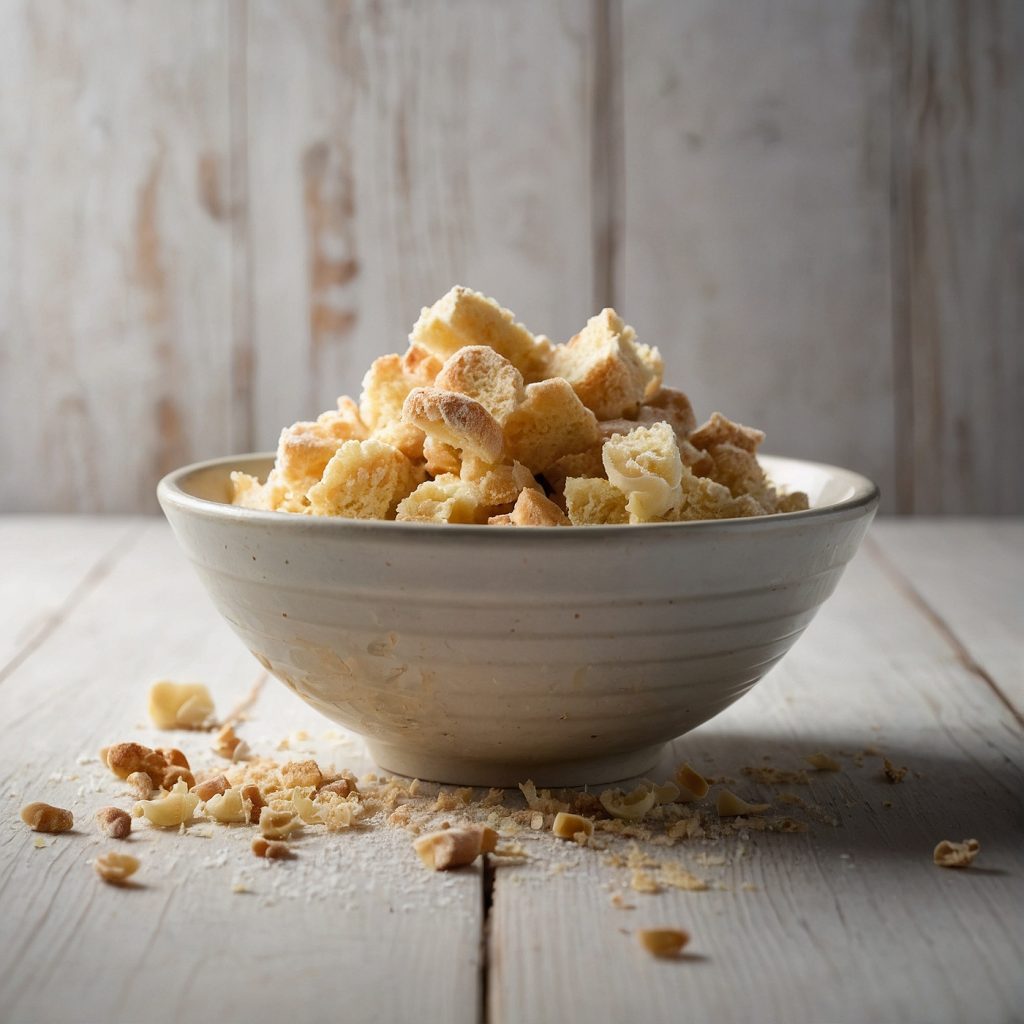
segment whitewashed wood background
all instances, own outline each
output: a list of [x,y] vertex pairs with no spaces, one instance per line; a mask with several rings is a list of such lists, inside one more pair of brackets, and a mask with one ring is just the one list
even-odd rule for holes
[[703,414],[715,407],[768,430],[770,450],[851,464],[880,480],[890,512],[1024,512],[1024,3],[938,0],[639,0],[332,2],[325,0],[0,0],[0,510],[150,510],[159,475],[190,459],[272,446],[281,424],[312,415],[357,384],[372,355],[400,348],[417,311],[457,280],[496,295],[534,329],[564,340],[597,308],[611,303],[667,355],[671,379],[690,390]]

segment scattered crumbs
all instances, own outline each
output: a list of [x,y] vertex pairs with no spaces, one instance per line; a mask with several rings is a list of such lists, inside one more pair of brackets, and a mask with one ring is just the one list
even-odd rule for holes
[[829,772],[837,772],[841,771],[842,766],[837,760],[822,752],[817,752],[803,756],[804,760],[813,767],[816,771]]
[[664,884],[676,889],[693,892],[704,891],[708,890],[708,884],[702,879],[693,874],[676,862],[664,862],[661,867],[659,878]]
[[236,894],[246,894],[250,892],[248,887],[243,881],[236,881],[232,883],[231,891]]
[[37,849],[42,849],[46,848],[48,844],[46,842],[41,836],[37,836],[34,841],[34,847]]
[[745,892],[759,892],[759,887],[755,884],[750,882],[746,882],[741,885],[741,890]]
[[881,805],[885,808],[892,808],[893,804],[892,800],[883,800]]
[[907,774],[908,770],[906,766],[896,767],[889,758],[883,756],[883,765],[882,774],[889,783],[894,784],[901,783]]
[[610,903],[614,908],[622,910],[632,910],[636,909],[636,904],[628,903],[621,891],[616,891],[611,894]]
[[768,766],[746,766],[741,769],[742,774],[750,778],[757,783],[767,785],[809,784],[809,779],[806,772],[802,770],[783,770]]
[[639,869],[635,869],[632,873],[630,884],[632,889],[638,892],[648,894],[656,894],[661,892],[662,888],[651,874]]

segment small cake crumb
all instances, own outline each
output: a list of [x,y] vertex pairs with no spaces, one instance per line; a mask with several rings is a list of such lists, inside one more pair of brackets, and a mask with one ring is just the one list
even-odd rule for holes
[[72,813],[68,810],[56,807],[43,802],[33,802],[23,807],[20,812],[21,819],[34,831],[57,834],[68,831],[73,828],[74,821]]
[[764,803],[749,803],[727,789],[723,789],[718,792],[717,803],[717,812],[720,817],[729,817],[762,813],[770,808],[770,804]]
[[94,863],[94,867],[98,875],[107,883],[117,885],[122,884],[140,868],[140,860],[132,855],[111,851],[99,856]]
[[945,840],[938,843],[933,852],[933,861],[936,865],[947,868],[966,868],[971,865],[980,852],[980,843],[975,839],[966,839],[960,842]]
[[641,947],[654,956],[661,958],[677,958],[690,939],[688,932],[677,929],[642,929],[635,932]]
[[804,760],[816,770],[826,772],[837,772],[841,771],[842,766],[837,760],[822,752],[816,752],[811,754],[805,755]]
[[889,758],[883,756],[883,766],[882,773],[886,780],[891,784],[901,783],[907,774],[908,770],[906,766],[896,767]]

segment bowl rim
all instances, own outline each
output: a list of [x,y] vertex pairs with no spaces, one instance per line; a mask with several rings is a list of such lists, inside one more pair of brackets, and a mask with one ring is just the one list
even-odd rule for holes
[[[195,496],[182,487],[183,480],[196,473],[222,468],[244,470],[248,463],[273,461],[275,452],[254,452],[199,461],[181,467],[165,475],[157,484],[157,498],[166,515],[169,508],[209,518],[289,529],[340,531],[360,533],[382,531],[407,535],[456,537],[470,535],[482,537],[482,524],[461,524],[406,522],[298,515],[286,512],[251,509]],[[874,481],[855,471],[821,462],[766,454],[758,456],[769,465],[787,463],[809,467],[847,478],[854,490],[851,496],[840,501],[804,510],[752,517],[660,523],[631,524],[627,529],[631,537],[641,532],[683,530],[753,530],[776,529],[812,520],[847,518],[852,514],[871,514],[877,507],[881,493]],[[622,536],[624,524],[587,526],[583,528],[537,527],[520,530],[486,530],[486,536],[509,536],[579,538]]]

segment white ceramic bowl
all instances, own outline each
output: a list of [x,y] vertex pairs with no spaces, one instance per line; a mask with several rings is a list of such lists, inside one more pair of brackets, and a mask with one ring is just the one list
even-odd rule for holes
[[261,663],[314,708],[363,736],[376,763],[394,773],[451,783],[508,786],[530,777],[544,786],[600,783],[645,773],[654,765],[664,743],[708,720],[739,698],[786,653],[834,588],[872,520],[879,494],[870,480],[844,469],[769,456],[762,461],[775,482],[809,493],[811,510],[761,518],[637,526],[513,529],[331,519],[243,509],[229,505],[229,472],[237,468],[263,477],[273,460],[264,455],[223,458],[180,469],[162,480],[157,494],[171,525],[219,610]]

